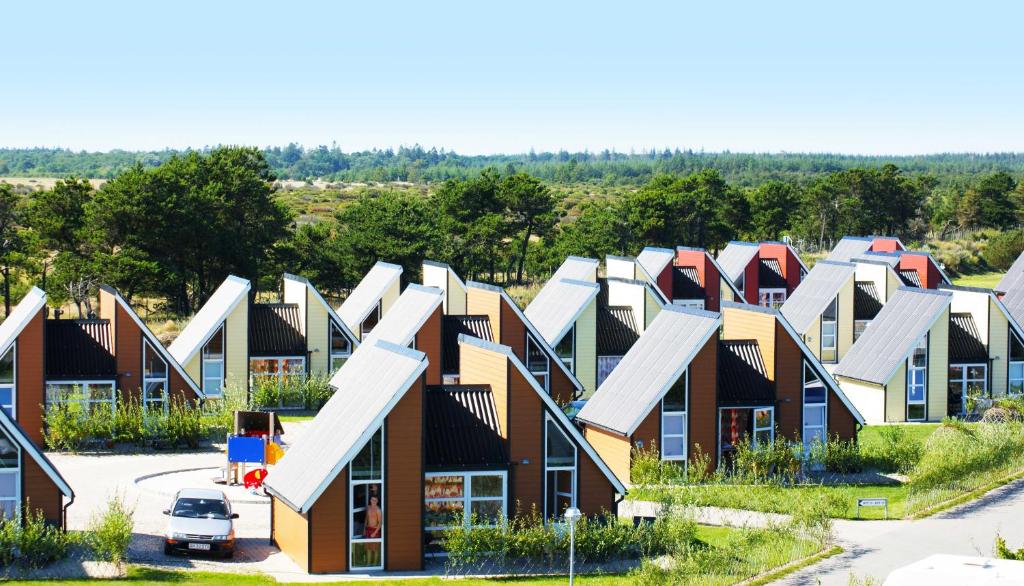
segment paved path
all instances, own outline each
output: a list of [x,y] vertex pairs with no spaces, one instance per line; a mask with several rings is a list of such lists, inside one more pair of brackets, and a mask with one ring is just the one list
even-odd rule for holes
[[936,553],[968,555],[991,557],[996,534],[1000,534],[1014,547],[1024,546],[1024,480],[1019,480],[991,492],[980,499],[932,517],[916,521],[836,521],[835,530],[838,543],[847,551],[807,569],[789,576],[778,583],[788,585],[821,584],[847,586],[852,575],[862,579],[871,575],[881,583],[890,571]]

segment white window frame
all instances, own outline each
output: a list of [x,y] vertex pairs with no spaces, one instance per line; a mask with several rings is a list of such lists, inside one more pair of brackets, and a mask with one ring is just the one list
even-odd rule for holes
[[[378,299],[374,309],[367,313],[366,317],[359,323],[359,331],[360,339],[364,340],[367,335],[373,331],[371,330],[379,325],[382,318],[382,301]],[[370,330],[365,330],[364,326],[366,322],[370,317],[372,312],[376,312],[377,320],[374,325]]]
[[[385,493],[386,463],[385,448],[386,436],[383,423],[373,435],[380,434],[381,464],[380,479],[353,479],[351,461],[348,466],[349,491],[347,500],[348,508],[348,566],[350,570],[383,570],[385,566],[385,547],[387,508],[385,504]],[[359,508],[355,507],[352,502],[355,491],[354,486],[378,484],[380,487],[379,506],[381,510],[381,529],[379,538],[358,538],[352,535],[352,529],[355,525],[354,516],[358,510],[365,510],[365,507]],[[357,568],[353,567],[354,547],[357,543],[379,543],[380,562],[378,566],[361,566]],[[372,435],[363,447],[373,440]]]
[[681,307],[704,310],[705,308],[705,299],[672,299],[672,305]]
[[[947,378],[948,382],[959,382],[961,395],[961,405],[960,414],[966,414],[967,388],[968,383],[977,382],[982,382],[982,396],[988,395],[988,367],[987,363],[957,363],[949,365],[950,370],[955,367],[961,369],[961,376],[957,379],[952,378],[951,373],[947,374]],[[984,371],[981,379],[967,377],[970,368],[980,368]]]
[[[169,393],[170,365],[148,340],[143,339],[142,368],[142,401],[144,409],[149,409],[151,403],[159,403],[162,411],[168,412]],[[152,376],[146,376],[146,370],[147,358],[151,350],[155,354],[156,359],[164,363],[164,374],[162,377]],[[163,386],[161,398],[157,399],[150,398],[147,390],[149,383],[162,383]]]
[[[689,373],[687,367],[681,376],[685,377],[684,384],[684,394],[686,407],[683,411],[675,410],[670,411],[665,409],[665,397],[663,397],[660,403],[661,409],[661,429],[659,449],[661,460],[666,461],[679,461],[686,462],[688,458],[688,409],[690,396]],[[666,439],[677,439],[682,437],[683,443],[682,454],[679,456],[666,456],[665,451]],[[667,434],[665,431],[666,427],[665,422],[667,418],[681,418],[682,422],[682,434]]]
[[[11,403],[0,403],[0,409],[9,410],[9,415],[12,420],[17,420],[17,359],[16,343],[12,344],[8,352],[12,353],[12,358],[13,372],[12,381],[10,385],[11,393]],[[7,387],[7,383],[0,383],[0,388]]]
[[[569,497],[571,502],[571,507],[577,507],[577,483],[579,459],[579,451],[571,436],[562,429],[558,421],[553,418],[549,413],[545,412],[545,421],[543,439],[544,476],[543,493],[544,502],[543,511],[545,523],[560,523],[565,521],[561,516],[551,517],[548,508],[548,485],[550,472],[558,472],[571,471],[571,479],[572,493],[556,492],[556,496]],[[552,423],[573,448],[573,466],[549,466],[547,449],[548,445],[548,430]]]
[[[344,359],[346,362],[351,356],[353,343],[344,333],[340,325],[332,319],[329,323],[329,337],[328,341],[329,357],[329,364],[328,366],[330,374],[336,372],[344,363],[335,367],[335,359]],[[335,351],[333,343],[336,336],[344,339],[347,344],[347,350],[343,351]]]
[[[1008,387],[1007,392],[1009,396],[1019,396],[1024,395],[1024,361],[1009,361],[1008,382]],[[1020,390],[1016,392],[1013,390],[1016,384]],[[1019,370],[1015,375],[1014,371],[1015,369]]]
[[[470,529],[479,528],[493,528],[499,526],[495,524],[471,524],[472,512],[472,505],[476,502],[501,502],[501,519],[508,519],[508,473],[506,470],[480,471],[468,472],[464,471],[440,472],[433,472],[425,473],[424,478],[428,479],[438,477],[461,477],[463,481],[463,496],[447,498],[424,498],[424,505],[437,502],[455,502],[462,501],[463,509],[463,526]],[[489,477],[491,476],[500,476],[502,480],[502,495],[498,497],[479,497],[473,496],[472,482],[474,477]],[[450,526],[432,526],[424,525],[424,533],[447,530]],[[447,557],[447,552],[426,554],[429,557]]]
[[[905,383],[906,389],[905,401],[906,401],[905,417],[907,421],[927,421],[928,417],[927,408],[928,384],[929,348],[929,342],[927,334],[916,343],[906,363],[906,379]],[[924,366],[916,367],[913,365],[914,353],[923,346],[924,350],[925,362]],[[911,419],[909,413],[911,405],[923,405],[923,417]],[[916,388],[920,387],[922,392],[922,399],[912,401],[911,398],[912,387]],[[920,385],[912,384],[914,372],[920,372],[922,376],[922,381]]]
[[[854,322],[853,339],[855,343],[859,338],[869,326],[872,320],[855,320]],[[860,328],[860,331],[857,329]]]
[[[542,377],[542,385],[545,391],[550,393],[550,382],[551,358],[537,339],[530,332],[526,332],[526,360],[527,366],[535,378]],[[544,357],[545,371],[538,371],[530,369],[530,356],[531,346],[537,349],[539,354]]]
[[[202,366],[202,389],[205,395],[209,398],[217,398],[223,396],[226,379],[226,332],[225,324],[221,323],[214,335],[204,345],[201,352]],[[221,338],[221,351],[220,358],[208,358],[207,348],[212,340],[219,335]],[[207,371],[208,365],[219,364],[220,368],[220,375],[217,377],[210,376]],[[213,381],[217,382],[217,387],[215,391],[209,383]]]
[[[758,293],[758,305],[764,307],[777,308],[784,304],[787,298],[787,292],[785,288],[759,288]],[[766,294],[768,296],[767,300],[767,304],[764,303]]]
[[[821,313],[820,330],[821,330],[820,337],[821,342],[820,347],[821,362],[827,364],[833,364],[838,362],[838,319],[839,309],[838,296],[830,302],[828,307]],[[828,310],[834,303],[835,309],[835,316],[830,319],[825,318]],[[831,351],[831,357],[826,358],[826,350]],[[831,345],[826,344],[826,339],[831,339]]]
[[[755,448],[760,446],[757,436],[759,431],[769,431],[770,435],[769,443],[774,444],[775,418],[775,406],[769,406],[767,407],[757,407],[751,408],[752,438],[752,444]],[[757,412],[766,411],[770,412],[770,422],[768,427],[758,427],[757,422]]]
[[750,418],[751,432],[749,440],[753,447],[758,447],[757,432],[768,430],[769,428],[756,426],[756,412],[766,410],[771,411],[771,420],[770,431],[771,435],[770,442],[774,443],[775,419],[775,406],[761,406],[739,405],[737,406],[718,407],[716,427],[717,431],[717,456],[720,460],[723,454],[722,437],[723,431],[721,427],[722,419],[722,415],[724,411],[744,410],[750,411]]
[[[9,497],[0,496],[0,503],[9,502],[14,502],[14,520],[20,520],[21,516],[22,488],[22,481],[21,474],[23,467],[23,451],[20,445],[12,438],[7,436],[6,432],[0,429],[0,434],[8,440],[15,447],[17,454],[17,466],[12,469],[0,469],[0,475],[10,475],[14,477],[15,497]],[[0,515],[0,519],[4,518]]]
[[[564,336],[556,343],[551,346],[554,349],[556,358],[562,362],[571,373],[575,374],[576,343],[576,339],[575,335],[576,331],[576,325],[574,322],[573,324]],[[557,347],[568,338],[570,339],[571,349],[569,358],[564,358],[559,355]]]
[[[278,382],[279,386],[283,385],[285,373],[284,369],[285,361],[297,360],[301,361],[302,369],[301,373],[294,373],[305,375],[306,369],[306,360],[304,356],[254,356],[250,358],[250,377],[254,380],[258,378],[275,378]],[[277,361],[277,368],[275,373],[257,373],[252,370],[252,363],[255,361],[266,361],[273,360]]]
[[[45,383],[45,406],[67,404],[62,401],[55,401],[51,400],[50,387],[58,385],[73,385],[77,387],[76,394],[83,398],[76,402],[81,405],[85,413],[89,413],[93,404],[109,403],[112,414],[116,411],[117,395],[116,380],[47,380]],[[109,386],[111,390],[109,401],[93,401],[85,392],[90,385],[102,385]]]
[[[812,435],[814,431],[820,431],[820,436],[823,441],[827,441],[828,435],[828,390],[825,386],[821,377],[814,373],[807,361],[803,361],[802,388],[802,440],[804,447],[805,455],[809,453],[813,443],[807,440]],[[817,382],[821,384],[824,400],[820,403],[808,403],[807,391],[809,386],[808,375],[809,373],[814,375]],[[821,420],[822,424],[818,426],[807,424],[807,413],[809,409],[820,410],[822,416]]]

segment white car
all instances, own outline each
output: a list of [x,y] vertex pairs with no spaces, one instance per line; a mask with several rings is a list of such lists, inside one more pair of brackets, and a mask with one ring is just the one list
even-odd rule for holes
[[210,489],[182,489],[175,496],[170,508],[162,512],[170,517],[165,537],[164,554],[171,555],[177,553],[193,553],[216,554],[226,558],[233,558],[235,537],[233,519],[238,518],[238,514],[232,512],[231,505],[227,497],[222,491]]

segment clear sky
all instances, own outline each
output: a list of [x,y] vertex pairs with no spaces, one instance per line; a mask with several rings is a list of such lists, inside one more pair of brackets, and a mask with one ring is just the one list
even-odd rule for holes
[[449,148],[465,154],[549,150],[683,148],[742,151],[797,151],[895,154],[952,151],[1024,151],[1024,2],[726,2],[604,3],[532,2],[286,2],[171,1],[75,2],[13,1],[0,7],[0,147],[57,146],[88,150],[181,148],[221,144],[282,145],[294,141],[308,146],[335,142],[345,150],[416,144]]

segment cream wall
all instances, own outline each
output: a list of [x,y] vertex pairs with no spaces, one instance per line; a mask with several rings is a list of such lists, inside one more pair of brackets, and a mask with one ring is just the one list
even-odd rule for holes
[[607,280],[608,304],[611,306],[629,306],[632,310],[634,321],[642,332],[645,327],[646,313],[645,308],[646,286],[614,280]]
[[854,299],[855,279],[851,278],[842,286],[838,294],[838,308],[837,325],[838,329],[837,350],[837,356],[840,361],[853,344],[854,316]]
[[606,276],[627,279],[637,279],[636,263],[631,260],[606,257]]
[[728,281],[724,278],[720,278],[720,301],[727,301],[736,302],[735,295]]
[[200,351],[185,365],[183,367],[186,373],[202,388],[201,369],[201,363],[202,351]]
[[382,319],[398,299],[400,295],[400,279],[396,279],[385,291],[381,297],[381,315]]
[[467,291],[464,285],[451,269],[446,270],[448,284],[446,299],[447,306],[445,311],[449,315],[465,315],[467,306]]
[[971,291],[953,290],[953,294],[950,307],[951,313],[967,313],[971,314],[982,340],[987,340],[989,333],[989,302],[990,298],[989,294]]
[[226,351],[225,362],[225,384],[228,389],[246,389],[248,384],[249,369],[248,344],[248,299],[243,299],[228,316],[225,321]]
[[595,297],[588,305],[576,320],[576,351],[575,356],[576,376],[584,388],[584,396],[588,398],[596,389],[596,334],[597,301]]
[[306,327],[306,339],[307,351],[310,351],[308,370],[310,374],[327,374],[330,370],[330,318],[326,307],[317,299],[317,295],[311,286],[305,287],[307,312]]
[[1005,396],[1008,390],[1008,372],[1010,328],[1007,318],[996,304],[995,300],[989,297],[989,356],[992,360],[989,375],[992,395],[996,397]]
[[888,266],[879,264],[855,262],[855,281],[870,282],[874,284],[876,290],[882,298],[883,305],[887,301],[892,292],[895,288],[890,291],[890,285],[888,277],[889,273]]
[[284,277],[283,282],[283,303],[292,303],[298,305],[299,311],[301,332],[306,336],[307,309],[309,305],[309,301],[307,298],[307,285],[305,281]]
[[821,345],[820,335],[821,331],[821,320],[820,315],[811,324],[803,335],[805,343],[815,357],[820,361],[821,351],[820,353]]
[[837,382],[844,393],[862,415],[868,424],[884,422],[884,412],[886,395],[884,387],[850,379],[837,378]]
[[[906,379],[907,375],[906,360],[904,364],[900,366],[885,388],[885,421],[892,422],[902,422],[906,421]],[[930,393],[925,399],[930,399]]]
[[932,328],[929,335],[928,396],[927,401],[928,421],[939,421],[947,415],[948,383],[948,347],[949,313],[948,307]]
[[646,287],[644,293],[646,299],[645,308],[645,314],[643,326],[643,331],[646,331],[654,319],[660,312],[662,309],[661,301],[649,292]]

